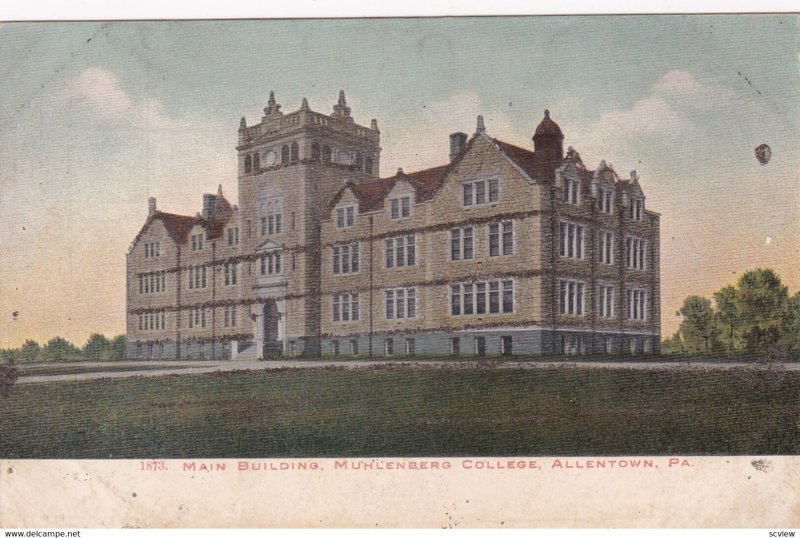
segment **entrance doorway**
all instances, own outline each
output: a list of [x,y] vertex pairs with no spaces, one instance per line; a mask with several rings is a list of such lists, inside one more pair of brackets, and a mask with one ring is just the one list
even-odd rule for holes
[[275,299],[268,299],[265,303],[263,309],[263,339],[264,343],[263,350],[263,357],[266,359],[274,359],[282,356],[283,352],[282,343],[279,339],[279,323],[281,315],[278,309]]

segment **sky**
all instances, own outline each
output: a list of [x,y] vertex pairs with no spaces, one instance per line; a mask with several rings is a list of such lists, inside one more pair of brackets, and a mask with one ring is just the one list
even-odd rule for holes
[[[650,209],[661,213],[662,336],[672,335],[681,319],[675,315],[686,295],[709,295],[751,268],[774,267],[793,293],[800,287],[800,18],[790,15],[681,16],[612,16],[146,22],[0,23],[0,348],[16,346],[30,338],[43,342],[57,335],[82,345],[93,331],[113,335],[125,332],[125,253],[147,217],[147,197],[156,196],[160,210],[192,215],[201,209],[201,196],[221,185],[228,199],[237,199],[236,144],[240,116],[257,123],[271,89],[285,112],[296,110],[305,96],[313,110],[330,113],[342,88],[356,121],[365,126],[375,117],[381,130],[382,176],[447,163],[450,132],[474,133],[476,114],[484,114],[489,135],[526,148],[546,108],[590,169],[605,158],[624,177],[636,169]],[[753,149],[764,142],[773,149],[768,165],[758,163]]]

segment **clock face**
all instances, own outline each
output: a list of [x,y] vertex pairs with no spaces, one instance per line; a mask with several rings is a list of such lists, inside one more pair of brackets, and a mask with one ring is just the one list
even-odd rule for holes
[[274,151],[270,149],[265,152],[263,156],[264,163],[267,167],[271,167],[275,165],[277,161],[277,155]]

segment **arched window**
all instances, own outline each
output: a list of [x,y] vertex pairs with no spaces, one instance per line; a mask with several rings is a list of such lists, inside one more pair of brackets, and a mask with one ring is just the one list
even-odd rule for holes
[[253,171],[257,173],[258,172],[260,171],[260,155],[257,151],[253,156]]
[[245,173],[251,173],[252,171],[252,159],[250,155],[247,155],[245,159]]
[[299,146],[297,142],[293,142],[291,146],[291,162],[296,164],[299,160]]
[[288,145],[284,145],[282,148],[281,155],[281,163],[284,164],[288,164],[290,160],[290,150]]
[[328,145],[324,145],[322,149],[322,159],[324,163],[330,163],[331,161],[331,149]]
[[370,156],[365,159],[365,172],[369,174],[373,174],[373,160]]
[[363,158],[362,154],[358,153],[356,153],[355,160],[355,165],[358,170],[363,170]]
[[312,153],[311,157],[312,161],[316,162],[320,160],[321,158],[321,148],[319,144],[315,142],[315,143],[312,144]]

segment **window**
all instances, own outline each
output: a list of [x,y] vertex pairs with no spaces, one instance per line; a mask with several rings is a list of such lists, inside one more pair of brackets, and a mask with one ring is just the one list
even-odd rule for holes
[[236,310],[236,306],[227,306],[224,310],[224,327],[236,327],[237,325]]
[[322,149],[322,159],[323,163],[330,163],[331,161],[331,149],[328,145],[324,145]]
[[647,242],[644,240],[636,237],[628,236],[626,239],[626,259],[628,268],[643,270],[646,269]]
[[469,259],[473,259],[474,251],[474,231],[473,227],[467,227],[463,228],[458,228],[450,230],[451,248],[451,260]]
[[464,207],[476,205],[482,205],[488,203],[493,203],[499,200],[499,179],[490,179],[488,180],[478,180],[462,184],[462,203]]
[[384,343],[385,345],[385,354],[386,356],[390,356],[394,354],[393,338],[386,338]]
[[281,164],[289,164],[290,160],[290,149],[288,145],[284,145],[282,148],[281,153]]
[[356,169],[361,170],[363,169],[363,156],[362,154],[357,152],[355,156],[355,165]]
[[410,195],[401,197],[390,199],[390,215],[391,219],[398,219],[410,217]]
[[260,262],[260,275],[277,274],[281,273],[281,259],[282,255],[279,251],[275,253],[268,254],[261,257]]
[[489,235],[489,256],[496,256],[513,254],[514,248],[513,221],[504,221],[500,223],[493,223],[488,225]]
[[606,284],[598,284],[597,301],[597,314],[599,317],[610,318],[614,317],[614,286]]
[[358,340],[356,339],[351,339],[349,343],[350,347],[350,355],[353,356],[357,356],[359,353],[358,344]]
[[164,271],[144,274],[139,275],[139,293],[144,294],[160,292],[166,292],[166,272]]
[[450,309],[451,315],[461,315],[509,313],[514,312],[514,280],[492,280],[470,283],[454,284],[450,285]]
[[339,356],[340,350],[339,341],[335,340],[331,341],[331,354],[335,356]]
[[391,238],[385,240],[385,247],[386,251],[385,262],[387,268],[408,266],[412,266],[416,265],[416,244],[414,235],[410,235]]
[[579,355],[582,351],[582,342],[581,338],[577,335],[562,335],[562,349],[564,354],[571,355]]
[[583,259],[584,255],[584,226],[573,223],[563,221],[559,223],[559,232],[560,242],[559,252],[562,257],[578,259]]
[[576,179],[565,178],[565,202],[575,205],[578,205],[580,202],[581,188],[580,180]]
[[560,310],[560,314],[567,315],[582,316],[584,313],[584,293],[585,283],[580,281],[568,280],[559,280],[560,290],[560,299],[559,304]]
[[338,228],[343,228],[350,227],[354,226],[355,212],[355,206],[348,206],[344,207],[340,207],[336,209],[336,224]]
[[475,336],[475,354],[480,357],[486,356],[486,340],[485,336]]
[[195,308],[190,310],[189,311],[189,328],[206,328],[206,309],[200,308]]
[[238,272],[236,263],[225,263],[224,266],[224,285],[237,285],[237,274]]
[[628,319],[637,320],[643,320],[647,319],[646,313],[647,297],[647,292],[645,289],[635,288],[628,288]]
[[207,280],[206,278],[207,274],[207,269],[205,265],[200,267],[189,267],[188,271],[189,273],[189,289],[195,289],[206,288]]
[[368,174],[372,174],[373,170],[373,160],[370,156],[365,159],[365,172]]
[[512,336],[501,336],[501,355],[508,356],[513,355],[512,344]]
[[460,338],[458,337],[451,337],[450,340],[450,354],[454,356],[456,356],[460,355]]
[[613,213],[614,201],[614,188],[600,188],[599,191],[599,210],[604,213],[610,214]]
[[315,162],[318,162],[321,158],[321,148],[319,144],[315,142],[315,143],[312,144],[312,151],[311,160]]
[[297,142],[293,142],[291,145],[291,162],[296,164],[299,160],[299,146]]
[[260,169],[260,154],[256,152],[253,156],[253,172],[259,173]]
[[350,292],[348,293],[340,293],[334,294],[333,307],[333,322],[346,321],[355,321],[359,320],[359,296],[357,292]]
[[252,224],[251,220],[247,220],[246,223],[246,230],[247,236],[249,239],[252,235]]
[[414,356],[415,354],[415,339],[413,338],[406,338],[405,341],[405,352],[407,356]]
[[203,245],[204,233],[192,235],[192,251],[198,251],[203,250]]
[[144,243],[145,258],[147,259],[149,258],[160,257],[160,241]]
[[355,273],[359,271],[359,246],[357,242],[352,244],[340,245],[332,247],[333,261],[333,274],[340,274]]
[[228,228],[228,246],[238,245],[239,241],[239,227]]
[[416,317],[416,288],[397,288],[395,289],[385,290],[385,314],[387,320],[395,319],[412,318]]
[[614,236],[613,232],[605,231],[599,231],[599,243],[598,247],[599,255],[599,263],[613,264],[613,254]]
[[252,159],[250,155],[245,156],[245,166],[244,164],[245,169],[245,173],[251,173],[252,171]]
[[634,198],[632,197],[630,201],[629,214],[630,219],[638,221],[642,219],[644,208],[644,200],[641,198]]

